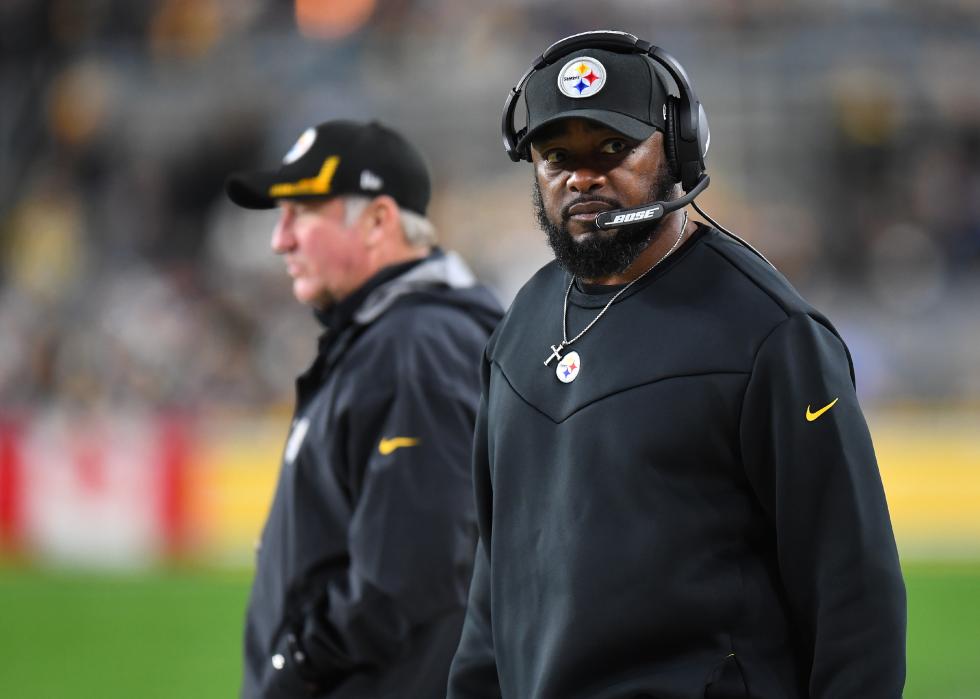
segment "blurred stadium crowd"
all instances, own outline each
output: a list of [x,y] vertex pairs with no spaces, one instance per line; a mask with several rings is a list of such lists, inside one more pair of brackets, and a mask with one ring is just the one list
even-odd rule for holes
[[506,93],[536,54],[559,37],[589,28],[623,28],[664,46],[684,63],[707,109],[712,128],[711,188],[700,201],[713,216],[759,246],[789,278],[837,323],[854,352],[862,397],[873,403],[976,403],[980,397],[980,34],[980,4],[974,0],[689,1],[657,0],[459,2],[455,0],[4,0],[0,12],[0,403],[9,410],[170,408],[252,412],[289,404],[293,377],[311,354],[318,328],[290,296],[287,278],[267,246],[274,215],[241,212],[225,201],[221,185],[231,170],[277,162],[305,127],[333,117],[380,118],[407,132],[430,157],[437,191],[431,212],[446,244],[462,253],[507,302],[548,253],[530,215],[530,170],[509,163],[499,144],[499,113]]

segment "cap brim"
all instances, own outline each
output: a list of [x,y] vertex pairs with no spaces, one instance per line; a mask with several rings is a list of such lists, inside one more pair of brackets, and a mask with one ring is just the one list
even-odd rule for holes
[[558,113],[539,123],[522,138],[517,145],[518,150],[522,150],[529,146],[531,141],[543,128],[562,120],[572,118],[579,118],[597,122],[630,138],[638,140],[646,140],[658,129],[653,125],[638,120],[632,117],[617,112],[595,109],[578,109]]
[[275,208],[276,201],[268,196],[269,188],[278,181],[275,174],[270,172],[241,172],[232,174],[226,181],[225,190],[228,196],[235,204],[248,209],[268,209]]

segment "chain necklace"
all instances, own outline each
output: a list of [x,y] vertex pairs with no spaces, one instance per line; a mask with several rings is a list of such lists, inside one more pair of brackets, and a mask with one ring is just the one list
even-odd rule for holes
[[563,308],[563,340],[559,345],[551,345],[552,354],[543,362],[546,367],[554,358],[560,360],[556,370],[557,377],[564,383],[569,383],[577,377],[581,364],[580,358],[577,352],[573,351],[562,357],[561,352],[586,334],[603,316],[617,299],[635,284],[646,276],[676,250],[681,240],[688,221],[688,213],[685,209],[683,222],[676,239],[670,249],[658,260],[644,272],[621,288],[605,305],[602,309],[583,330],[572,338],[568,340],[568,303],[571,290],[575,280],[574,275],[566,291]]

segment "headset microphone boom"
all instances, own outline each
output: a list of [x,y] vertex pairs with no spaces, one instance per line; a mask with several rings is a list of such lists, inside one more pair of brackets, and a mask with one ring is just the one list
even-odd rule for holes
[[594,224],[597,229],[602,230],[647,223],[660,218],[671,212],[682,208],[691,203],[708,185],[711,179],[704,173],[694,187],[682,196],[674,200],[653,202],[634,208],[611,210],[601,212],[596,216]]

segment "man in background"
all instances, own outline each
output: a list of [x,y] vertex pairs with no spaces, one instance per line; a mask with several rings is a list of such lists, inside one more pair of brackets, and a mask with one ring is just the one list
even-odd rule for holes
[[399,134],[375,122],[333,121],[305,131],[275,171],[233,174],[226,187],[231,200],[246,208],[280,208],[280,218],[272,236],[272,249],[283,257],[296,300],[311,307],[324,328],[313,365],[298,378],[295,414],[284,452],[275,496],[261,538],[245,633],[243,697],[441,697],[463,619],[475,538],[470,469],[472,432],[478,400],[478,367],[481,350],[500,315],[499,306],[456,255],[439,250],[432,224],[424,217],[430,194],[429,174],[420,153]]

